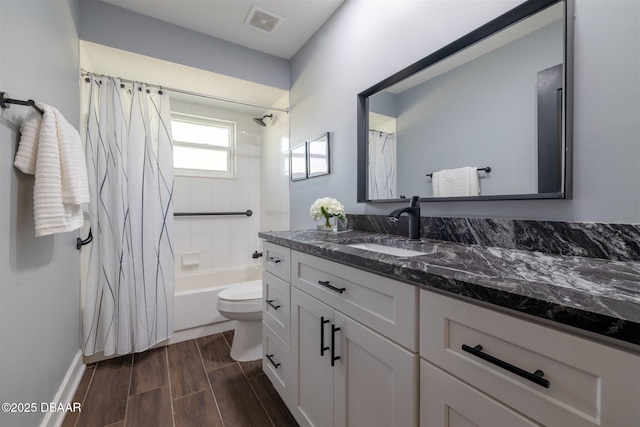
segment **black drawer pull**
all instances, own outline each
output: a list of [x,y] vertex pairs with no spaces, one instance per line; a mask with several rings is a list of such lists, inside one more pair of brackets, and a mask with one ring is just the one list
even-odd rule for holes
[[274,305],[273,302],[274,300],[272,299],[270,300],[266,300],[266,303],[270,306],[275,310],[279,309],[282,306],[278,305]]
[[546,379],[542,378],[544,374],[542,370],[537,370],[533,373],[528,372],[520,368],[487,354],[482,352],[482,346],[478,345],[471,347],[464,344],[462,346],[462,350],[472,354],[501,368],[520,376],[541,386],[546,388],[550,388],[550,382]]
[[332,326],[331,339],[331,367],[335,366],[335,362],[336,360],[340,360],[340,356],[335,356],[335,332],[340,331],[340,327],[336,327],[332,323],[331,328]]
[[276,264],[282,261],[283,260],[273,257],[267,257],[265,258],[267,262],[272,264]]
[[322,286],[330,289],[341,294],[342,293],[347,289],[345,288],[338,288],[331,285],[329,281],[318,281],[318,284]]
[[281,364],[282,363],[278,363],[274,362],[273,357],[275,355],[271,354],[267,354],[265,355],[272,365],[277,369]]
[[325,320],[325,318],[321,316],[321,327],[320,325],[321,331],[320,341],[321,345],[321,352],[320,354],[323,358],[325,350],[329,350],[329,346],[325,346],[324,339],[324,326],[325,324],[330,322],[329,320]]

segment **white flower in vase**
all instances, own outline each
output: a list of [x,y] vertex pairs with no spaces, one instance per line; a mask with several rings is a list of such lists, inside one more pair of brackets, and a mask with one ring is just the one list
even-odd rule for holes
[[327,197],[317,199],[311,206],[310,211],[311,216],[316,222],[324,218],[325,220],[325,227],[328,229],[332,229],[333,227],[329,219],[335,217],[345,222],[344,207],[340,202],[333,198]]

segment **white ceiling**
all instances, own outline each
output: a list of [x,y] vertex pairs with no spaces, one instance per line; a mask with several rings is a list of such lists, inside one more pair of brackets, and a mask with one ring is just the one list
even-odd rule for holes
[[[101,0],[108,3],[198,32],[202,33],[262,52],[286,59],[290,59],[336,10],[345,0],[173,0]],[[273,34],[269,34],[244,25],[253,4],[267,11],[284,17]]]

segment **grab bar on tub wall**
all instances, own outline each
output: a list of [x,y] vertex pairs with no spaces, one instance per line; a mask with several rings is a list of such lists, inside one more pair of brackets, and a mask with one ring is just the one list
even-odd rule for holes
[[248,217],[252,216],[253,212],[251,210],[247,210],[242,212],[186,212],[174,213],[174,217],[189,216],[229,216],[244,215]]
[[[174,213],[174,217],[179,216],[224,216],[241,215],[252,216],[253,212],[250,210],[242,212],[207,212],[185,213]],[[83,246],[92,242],[93,238],[91,228],[87,238],[83,240],[81,238],[77,238],[76,244],[76,248],[79,250]]]

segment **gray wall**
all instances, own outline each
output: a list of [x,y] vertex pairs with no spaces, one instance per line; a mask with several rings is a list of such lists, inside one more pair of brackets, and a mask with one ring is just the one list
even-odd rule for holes
[[[309,228],[314,225],[308,214],[309,205],[319,196],[337,197],[350,213],[384,214],[399,206],[395,204],[356,204],[356,94],[504,12],[521,1],[401,2],[391,7],[381,2],[351,1],[344,4],[319,31],[291,60],[291,144],[295,145],[323,131],[332,131],[332,174],[325,177],[291,183],[291,229]],[[640,223],[640,126],[638,120],[640,113],[640,3],[636,0],[575,0],[575,99],[574,196],[572,200],[467,202],[438,202],[421,204],[424,216],[455,216]]]
[[397,95],[390,92],[381,92],[373,96],[369,97],[369,111],[391,117],[398,117]]
[[558,21],[506,45],[398,95],[398,151],[397,186],[399,194],[433,197],[432,180],[425,175],[439,170],[468,166],[493,168],[491,174],[479,174],[482,195],[526,194],[537,193],[538,182],[537,95],[537,72],[563,62],[563,21]]
[[[51,402],[79,349],[80,317],[80,285],[79,254],[74,245],[78,232],[35,238],[34,232],[32,195],[34,180],[15,169],[12,164],[19,137],[18,126],[29,109],[14,105],[9,109],[0,111],[0,372],[0,402]],[[78,19],[78,0],[2,1],[0,5],[0,90],[9,92],[12,97],[19,99],[31,98],[57,107],[76,128],[79,120],[78,51],[77,23]],[[39,424],[45,414],[38,412],[29,414],[0,413],[0,426],[31,427]]]
[[124,9],[99,0],[81,0],[80,5],[80,38],[84,40],[205,70],[285,90],[289,90],[289,61],[190,30]]

